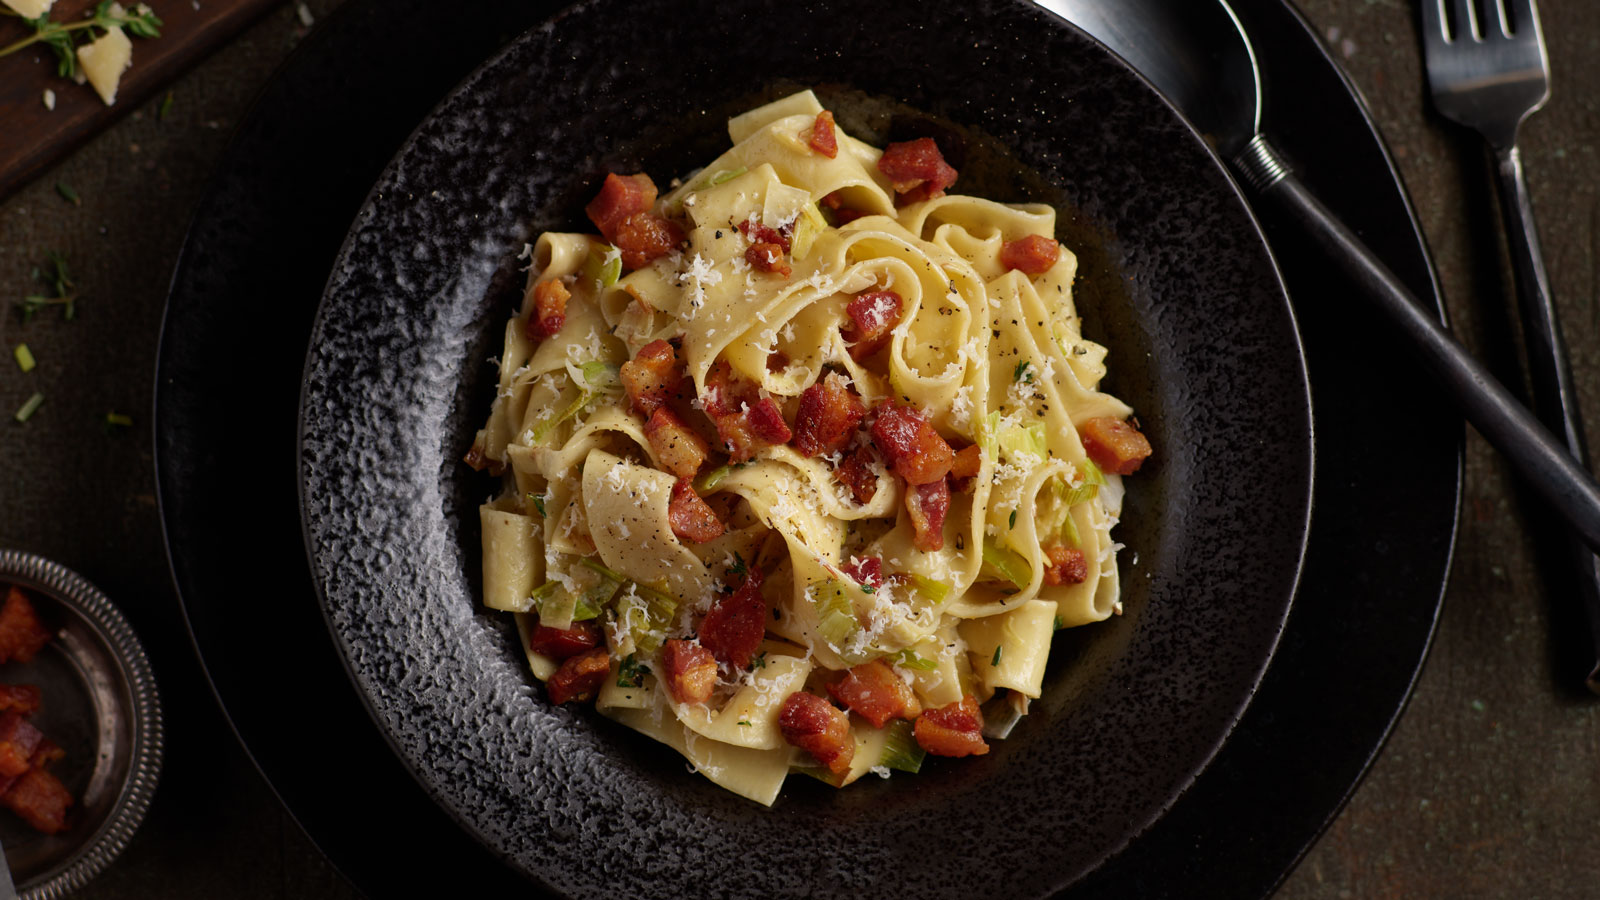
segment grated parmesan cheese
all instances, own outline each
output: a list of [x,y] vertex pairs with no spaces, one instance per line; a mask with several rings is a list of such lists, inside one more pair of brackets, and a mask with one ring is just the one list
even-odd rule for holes
[[[123,73],[131,66],[132,44],[120,26],[112,26],[100,37],[76,50],[78,60],[85,76],[107,106],[114,105],[119,84]],[[112,10],[119,13],[123,10],[119,5],[113,4]]]

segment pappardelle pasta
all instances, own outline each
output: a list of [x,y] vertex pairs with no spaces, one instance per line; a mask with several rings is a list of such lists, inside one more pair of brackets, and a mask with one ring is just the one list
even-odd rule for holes
[[648,175],[610,175],[586,211],[601,235],[543,233],[531,247],[526,300],[506,326],[497,395],[466,461],[502,477],[504,489],[481,509],[484,604],[514,613],[530,667],[554,703],[592,701],[600,712],[674,748],[715,784],[769,806],[795,770],[842,787],[870,772],[917,771],[926,755],[983,755],[1039,697],[1054,632],[1120,612],[1116,549],[1122,482],[1151,452],[1124,402],[1099,390],[1106,349],[1084,338],[1071,296],[1076,257],[1054,241],[1054,210],[946,193],[958,176],[929,137],[877,149],[844,133],[808,90],[731,119],[732,149],[661,196]]

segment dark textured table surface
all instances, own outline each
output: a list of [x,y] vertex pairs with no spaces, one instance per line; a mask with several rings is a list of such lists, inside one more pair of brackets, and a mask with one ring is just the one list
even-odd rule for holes
[[[77,570],[102,587],[129,613],[155,662],[168,720],[168,754],[160,790],[144,826],[120,860],[78,896],[105,898],[340,898],[358,896],[293,823],[235,741],[193,655],[169,578],[155,501],[149,424],[155,354],[165,291],[187,222],[209,172],[255,93],[306,32],[294,7],[285,5],[174,85],[170,109],[140,108],[0,206],[0,297],[9,302],[37,291],[31,274],[53,250],[66,254],[83,297],[70,323],[49,309],[25,323],[11,307],[0,318],[0,346],[30,345],[39,367],[24,375],[8,360],[0,370],[0,457],[9,472],[0,499],[0,545],[40,553]],[[1468,431],[1461,535],[1437,638],[1410,704],[1380,758],[1339,817],[1282,886],[1282,898],[1590,898],[1600,895],[1600,859],[1592,839],[1600,818],[1600,701],[1577,690],[1555,635],[1571,628],[1557,580],[1539,568],[1540,510],[1477,435]],[[1400,165],[1431,247],[1457,333],[1506,380],[1519,379],[1506,270],[1484,155],[1474,137],[1434,116],[1426,102],[1413,4],[1404,0],[1301,0],[1302,7],[1363,91]],[[1554,71],[1554,99],[1524,128],[1522,148],[1593,446],[1600,438],[1600,296],[1600,5],[1586,0],[1548,0],[1542,10]],[[37,390],[46,401],[25,425],[9,415]],[[108,412],[131,415],[133,428],[106,430]],[[55,185],[70,186],[82,205],[63,200]],[[305,4],[318,17],[336,1]]]

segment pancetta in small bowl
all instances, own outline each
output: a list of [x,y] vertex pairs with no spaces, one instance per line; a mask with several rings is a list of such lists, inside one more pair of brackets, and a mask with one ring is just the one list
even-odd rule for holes
[[45,900],[76,892],[112,863],[128,844],[148,809],[160,774],[164,741],[160,705],[151,665],[129,623],[105,595],[76,572],[33,554],[0,548],[0,742],[0,836],[14,884],[23,900]]

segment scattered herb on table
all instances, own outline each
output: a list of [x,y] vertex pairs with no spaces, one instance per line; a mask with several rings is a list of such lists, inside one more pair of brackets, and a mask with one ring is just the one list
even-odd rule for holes
[[27,296],[18,302],[22,309],[23,320],[28,321],[39,311],[49,306],[61,306],[64,320],[72,320],[75,316],[75,303],[78,298],[64,255],[50,250],[45,270],[35,269],[33,276],[51,290],[52,294]]
[[75,190],[63,182],[56,182],[55,189],[62,198],[76,206],[82,206],[82,200]]

